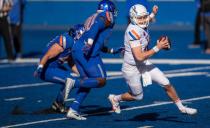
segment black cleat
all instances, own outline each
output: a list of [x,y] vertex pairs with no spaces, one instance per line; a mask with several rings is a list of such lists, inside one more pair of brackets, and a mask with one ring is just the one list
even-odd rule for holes
[[64,103],[59,103],[56,101],[54,101],[52,105],[52,109],[55,111],[59,113],[66,113],[67,112],[67,108],[66,108]]

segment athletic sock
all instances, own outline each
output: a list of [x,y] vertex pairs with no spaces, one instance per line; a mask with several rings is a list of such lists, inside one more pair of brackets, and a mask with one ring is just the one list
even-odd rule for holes
[[75,101],[71,104],[70,108],[71,108],[76,111],[79,112],[80,107],[83,101],[84,101],[90,90],[89,88],[80,88],[77,93],[76,98],[75,96]]
[[175,102],[175,103],[179,110],[181,110],[185,108],[182,103],[180,99],[176,101]]
[[120,102],[122,100],[121,95],[115,95],[114,98],[115,101]]
[[56,98],[56,101],[59,103],[64,103],[64,95],[63,97],[64,86],[62,86]]

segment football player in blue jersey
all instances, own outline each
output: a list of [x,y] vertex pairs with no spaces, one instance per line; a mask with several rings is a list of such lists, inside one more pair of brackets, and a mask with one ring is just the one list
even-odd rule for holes
[[75,100],[71,105],[67,113],[67,118],[75,119],[80,120],[86,120],[86,117],[81,116],[80,112],[79,114],[80,107],[82,103],[90,91],[91,88],[99,88],[104,86],[106,82],[106,72],[101,58],[100,53],[109,37],[110,36],[115,23],[116,12],[116,8],[113,2],[108,0],[103,0],[99,3],[97,12],[95,13],[87,19],[84,25],[86,30],[79,40],[77,40],[72,49],[72,56],[80,75],[80,77],[84,80],[80,81],[71,79],[69,82],[69,88],[67,88],[66,93],[68,93],[73,87],[78,88],[79,88],[76,94],[75,99]]
[[[74,77],[71,75],[71,71],[66,68],[64,64],[66,61],[70,67],[71,67],[72,71],[78,75],[79,75],[79,72],[78,72],[73,60],[71,56],[71,51],[75,41],[79,39],[83,33],[84,33],[85,29],[84,25],[79,24],[69,29],[69,31],[57,36],[48,43],[46,48],[44,50],[43,54],[41,58],[38,66],[34,74],[35,77],[38,77],[45,81],[56,83],[63,85],[60,90],[55,101],[54,101],[52,105],[52,109],[58,112],[64,113],[65,112],[66,112],[64,101],[68,98],[68,93],[65,91],[69,88],[66,86],[70,86],[69,83],[72,79],[76,79],[80,81],[79,77]],[[113,49],[115,48],[109,48],[105,46],[101,49],[102,52],[114,54],[121,52],[124,48],[119,48]]]
[[[64,63],[64,62],[68,62],[68,64],[72,69],[73,72],[78,74],[78,72],[72,60],[71,55],[71,50],[74,43],[83,33],[84,31],[84,26],[80,24],[79,24],[69,29],[69,31],[57,36],[49,42],[44,50],[43,55],[41,56],[39,64],[37,68],[34,73],[34,76],[40,78],[45,81],[56,83],[64,85],[67,83],[67,78],[71,79],[74,76],[71,76],[70,71],[65,68]],[[53,101],[52,107],[53,109],[59,112],[65,112],[65,108],[64,101],[68,98],[66,97],[65,96],[64,91],[65,86],[62,86],[62,87],[55,101],[54,103]]]

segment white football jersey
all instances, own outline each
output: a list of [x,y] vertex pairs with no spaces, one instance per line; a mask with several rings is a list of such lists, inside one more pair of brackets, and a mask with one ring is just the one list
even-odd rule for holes
[[[149,42],[149,36],[148,31],[141,28],[137,25],[133,25],[135,24],[130,23],[126,30],[124,38],[125,51],[124,56],[124,62],[125,62],[132,65],[137,65],[132,53],[131,48],[132,48],[140,46],[142,47],[142,51],[147,51],[147,47]],[[139,63],[145,63],[148,61],[146,60],[142,62]]]

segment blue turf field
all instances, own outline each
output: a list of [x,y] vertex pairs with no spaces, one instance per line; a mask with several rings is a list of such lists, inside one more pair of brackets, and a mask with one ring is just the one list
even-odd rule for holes
[[[121,102],[122,112],[119,116],[110,111],[111,109],[107,99],[108,93],[120,93],[126,91],[127,87],[120,73],[121,65],[119,56],[105,55],[105,61],[108,72],[109,79],[105,88],[97,89],[93,89],[85,101],[82,108],[82,112],[87,116],[88,120],[84,121],[69,120],[65,119],[65,115],[50,112],[49,108],[56,95],[60,85],[57,85],[43,82],[33,78],[32,74],[35,68],[36,60],[30,60],[33,62],[28,62],[28,60],[20,61],[15,64],[10,64],[1,62],[0,67],[0,118],[0,127],[43,127],[47,128],[54,127],[64,128],[68,127],[75,128],[88,128],[99,127],[108,128],[112,127],[133,128],[162,128],[175,127],[184,128],[188,127],[195,128],[209,128],[210,112],[210,65],[209,56],[202,53],[202,49],[187,49],[192,40],[192,31],[152,31],[150,35],[153,35],[152,40],[164,33],[170,36],[173,44],[172,50],[167,52],[163,50],[153,57],[152,56],[153,61],[159,68],[165,72],[172,82],[181,98],[185,101],[185,105],[191,106],[198,109],[198,114],[194,116],[191,116],[180,114],[176,107],[171,103],[162,89],[156,83],[144,89],[144,100],[133,102]],[[122,41],[123,31],[114,31],[112,38],[110,41],[111,46],[118,46],[121,44],[116,41]],[[45,31],[46,32],[35,34],[40,34],[39,38],[25,37],[31,39],[31,44],[35,43],[39,40],[48,40],[52,35]],[[31,54],[29,44],[25,44],[29,48],[25,51],[25,55],[31,57],[38,54],[43,44],[41,43],[35,45],[37,48],[34,53]],[[71,97],[74,95],[75,91],[74,89],[67,104],[70,104],[73,99]],[[115,64],[111,63],[115,59]]]
[[[160,2],[160,13],[157,17],[157,23],[155,23],[151,32],[151,47],[160,35],[168,35],[172,42],[172,51],[161,51],[150,59],[167,75],[179,94],[185,105],[197,108],[199,113],[194,116],[180,114],[176,107],[167,97],[163,89],[156,84],[144,88],[144,98],[142,101],[128,102],[121,102],[122,113],[119,115],[113,113],[106,97],[111,93],[121,93],[127,91],[127,86],[121,75],[121,58],[117,55],[107,55],[103,54],[104,60],[108,74],[108,82],[104,88],[97,89],[93,89],[85,101],[82,107],[82,113],[89,119],[85,121],[67,120],[64,114],[53,113],[49,109],[57,94],[60,85],[44,82],[33,77],[32,75],[38,61],[37,58],[45,45],[51,39],[58,34],[63,32],[69,25],[80,22],[83,22],[87,15],[89,15],[96,4],[95,2],[77,2],[73,3],[65,2],[58,3],[39,0],[27,0],[32,2],[29,2],[26,7],[23,41],[24,60],[19,60],[12,64],[0,60],[0,128],[16,127],[27,128],[38,128],[42,127],[49,128],[124,128],[201,128],[210,128],[210,56],[203,53],[202,48],[193,49],[189,49],[188,46],[193,40],[193,28],[195,12],[195,5],[192,1],[182,2]],[[109,42],[111,47],[116,47],[122,45],[124,33],[124,28],[119,26],[125,26],[126,22],[124,12],[124,3],[120,2],[118,7],[123,11],[119,14],[118,25],[118,29],[114,31]],[[73,89],[67,103],[68,105],[73,101],[73,97],[76,91]],[[78,7],[88,11],[81,11],[82,15],[72,12]],[[2,49],[2,42],[0,45],[0,58],[5,57],[5,53]],[[63,18],[66,13],[61,13],[64,11],[75,15]],[[46,11],[47,7],[50,11]],[[77,18],[73,18],[76,14]],[[155,2],[150,3],[155,4]]]

